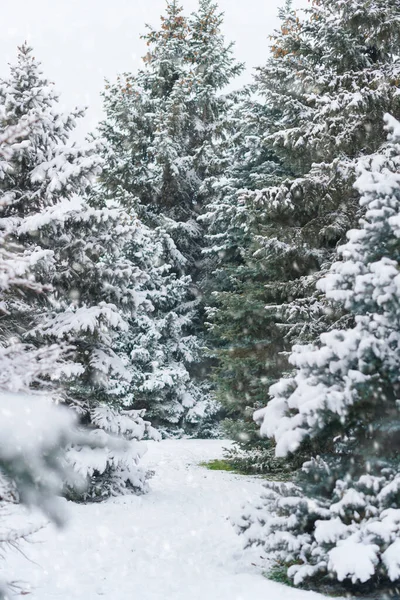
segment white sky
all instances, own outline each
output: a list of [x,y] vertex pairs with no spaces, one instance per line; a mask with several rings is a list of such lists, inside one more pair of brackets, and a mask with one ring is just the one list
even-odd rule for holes
[[[104,78],[114,79],[118,73],[135,70],[146,52],[144,42],[139,36],[145,31],[145,23],[158,25],[160,16],[164,11],[166,0],[0,0],[2,9],[2,31],[0,39],[0,76],[7,75],[7,63],[15,61],[16,47],[26,40],[34,47],[36,57],[42,62],[45,75],[56,83],[56,88],[61,94],[61,102],[67,108],[78,106],[89,106],[85,122],[81,127],[81,133],[94,128],[101,117],[101,102],[100,93],[104,85]],[[227,40],[236,42],[235,52],[238,59],[246,63],[247,69],[238,84],[250,81],[252,68],[265,62],[268,51],[268,36],[277,25],[278,7],[283,5],[284,0],[219,0],[219,6],[225,14],[225,32]],[[197,0],[181,0],[186,13],[196,9]],[[306,6],[306,0],[295,0],[295,6]]]

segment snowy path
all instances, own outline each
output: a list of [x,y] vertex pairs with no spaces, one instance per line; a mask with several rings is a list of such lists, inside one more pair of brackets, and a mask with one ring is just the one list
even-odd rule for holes
[[17,579],[30,582],[32,586],[29,597],[33,600],[163,600],[312,600],[323,599],[320,595],[288,588],[267,580],[252,566],[248,555],[244,555],[241,549],[241,541],[227,519],[245,500],[259,494],[260,480],[221,472],[212,472],[198,466],[199,462],[220,457],[222,445],[219,441],[183,440],[149,444],[149,451],[145,462],[157,472],[151,483],[152,491],[145,497],[126,497],[95,505],[70,505],[71,521],[68,527],[60,532],[50,527],[36,535],[34,544],[28,546],[27,552],[32,562],[28,562],[20,555],[14,554],[7,559],[7,570]]

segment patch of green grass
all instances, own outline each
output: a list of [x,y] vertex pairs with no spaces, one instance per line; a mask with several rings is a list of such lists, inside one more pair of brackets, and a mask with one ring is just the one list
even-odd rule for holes
[[200,463],[200,466],[207,468],[208,470],[217,471],[224,471],[231,472],[244,475],[246,474],[227,461],[223,459],[216,459],[214,460]]

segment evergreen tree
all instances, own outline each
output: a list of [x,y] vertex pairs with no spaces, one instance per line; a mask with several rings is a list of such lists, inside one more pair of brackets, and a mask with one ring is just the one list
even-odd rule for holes
[[187,129],[189,136],[189,154],[193,154],[194,168],[200,182],[197,213],[203,214],[209,199],[207,185],[210,179],[224,170],[226,163],[221,149],[230,142],[231,114],[231,107],[235,105],[240,93],[224,93],[226,89],[243,70],[244,65],[235,61],[233,54],[234,43],[227,44],[222,33],[223,13],[219,13],[218,4],[210,0],[199,0],[199,10],[192,14],[189,20],[190,33],[188,42],[189,86],[187,98],[189,120]]
[[[1,296],[0,315],[0,404],[2,416],[0,427],[0,485],[2,532],[0,539],[1,552],[10,547],[19,548],[21,543],[42,527],[35,525],[15,527],[7,506],[18,501],[32,507],[37,507],[56,524],[64,523],[65,514],[58,497],[62,492],[67,481],[71,487],[82,490],[83,482],[71,475],[66,456],[71,445],[79,443],[83,447],[100,447],[87,433],[76,429],[76,415],[66,409],[55,406],[52,399],[54,388],[51,381],[60,379],[67,357],[64,349],[61,345],[44,346],[37,348],[24,342],[19,316],[45,301],[45,295],[49,290],[33,278],[40,262],[44,270],[51,254],[37,246],[30,248],[21,247],[6,231],[3,216],[10,200],[10,191],[0,189],[0,290]],[[18,163],[30,142],[27,138],[34,119],[22,118],[17,125],[8,125],[4,106],[0,105],[0,164],[1,180],[13,172],[13,163]],[[5,600],[15,593],[17,587],[2,576],[0,580],[0,597]]]
[[174,2],[167,3],[166,16],[161,18],[162,24],[159,31],[150,28],[144,38],[149,50],[144,59],[144,67],[135,75],[125,74],[113,85],[107,85],[104,97],[104,106],[107,119],[101,124],[100,131],[108,145],[106,157],[108,167],[102,177],[111,191],[120,187],[139,199],[140,216],[146,224],[153,228],[161,227],[175,240],[166,258],[178,273],[184,273],[189,246],[197,246],[199,230],[190,207],[192,200],[194,183],[189,175],[192,168],[191,158],[187,156],[186,131],[187,120],[184,83],[186,68],[185,59],[188,31],[187,19],[182,14],[182,9]]
[[22,246],[14,234],[13,223],[7,216],[10,205],[15,200],[16,190],[11,190],[7,184],[15,172],[15,166],[21,163],[27,148],[30,144],[28,137],[36,123],[36,117],[32,115],[21,115],[17,121],[10,121],[5,103],[0,103],[0,287],[1,295],[0,312],[1,316],[0,335],[1,374],[0,379],[0,390],[12,392],[28,392],[32,387],[44,390],[50,383],[60,377],[66,365],[66,349],[59,344],[37,348],[23,337],[29,324],[35,321],[33,315],[39,313],[41,305],[46,302],[46,295],[50,288],[35,278],[35,273],[48,273],[51,267],[52,253],[33,243],[28,247]]
[[[400,123],[390,116],[386,116],[390,140],[380,153],[364,159],[356,188],[361,194],[361,205],[366,216],[360,221],[361,229],[349,231],[347,243],[339,249],[342,262],[334,263],[328,275],[320,284],[329,299],[340,304],[354,317],[353,327],[321,334],[318,344],[294,347],[290,362],[297,368],[294,377],[282,380],[271,388],[272,401],[254,417],[262,424],[262,434],[276,438],[276,455],[284,457],[305,447],[315,456],[305,464],[296,484],[283,485],[267,484],[265,493],[253,512],[248,510],[239,525],[250,543],[261,543],[275,560],[291,565],[287,574],[298,584],[310,579],[321,583],[321,579],[344,582],[352,589],[378,587],[391,589],[400,582],[399,542],[400,490],[399,455],[399,387],[398,378],[400,355],[399,286],[400,232]],[[322,447],[323,454],[316,456]]]
[[[333,312],[316,285],[333,260],[336,246],[355,222],[359,211],[357,197],[353,189],[355,166],[360,155],[376,151],[382,142],[382,115],[386,110],[399,117],[398,87],[399,75],[397,31],[398,6],[390,2],[338,2],[320,0],[313,2],[302,20],[288,2],[281,13],[282,27],[272,38],[272,54],[265,67],[258,70],[255,89],[264,102],[270,118],[261,121],[263,148],[274,156],[279,166],[281,179],[260,188],[248,184],[230,199],[229,182],[227,188],[227,204],[214,211],[223,227],[215,234],[231,245],[228,256],[239,249],[245,266],[243,281],[230,276],[229,263],[223,264],[225,248],[222,246],[222,270],[229,286],[216,298],[220,302],[212,316],[212,325],[220,340],[228,339],[227,357],[223,356],[219,388],[238,416],[260,406],[261,378],[270,385],[290,368],[286,361],[287,353],[293,343],[312,341],[329,326],[346,319],[341,312]],[[245,348],[248,362],[259,384],[251,385],[229,355],[230,345],[235,351]],[[267,307],[262,318],[262,304]],[[235,310],[239,316],[233,324]],[[243,424],[242,431],[246,434],[247,426]],[[271,173],[269,165],[264,174]],[[215,252],[221,252],[216,243]]]
[[175,1],[167,3],[166,15],[159,30],[150,29],[144,37],[149,50],[144,59],[144,67],[134,75],[126,74],[118,79],[117,84],[108,85],[104,97],[106,118],[100,129],[109,146],[108,161],[110,165],[103,178],[111,190],[119,185],[139,199],[142,211],[140,215],[144,222],[151,227],[160,226],[170,234],[183,258],[178,255],[169,258],[174,268],[187,274],[196,272],[195,263],[200,259],[201,233],[196,219],[202,210],[201,184],[216,160],[213,148],[222,135],[228,102],[222,91],[243,68],[233,58],[231,45],[226,46],[221,31],[222,15],[218,13],[217,5],[209,0],[201,0],[198,12],[187,19]]
[[282,371],[282,361],[276,361],[276,354],[278,348],[282,349],[281,334],[276,329],[265,311],[268,297],[265,287],[270,273],[266,273],[263,260],[257,257],[255,239],[258,231],[258,221],[251,221],[251,215],[239,212],[247,210],[240,203],[240,197],[250,189],[259,189],[278,184],[285,174],[274,151],[265,140],[274,117],[261,98],[254,97],[250,87],[243,96],[238,106],[231,111],[231,136],[225,150],[224,178],[215,177],[209,181],[210,200],[203,218],[208,227],[207,247],[204,253],[209,262],[208,301],[209,342],[218,361],[214,374],[217,398],[224,408],[227,416],[224,423],[226,433],[238,443],[227,454],[228,459],[241,469],[263,471],[283,466],[274,461],[270,442],[261,440],[252,418],[253,411],[264,406],[266,385],[273,383],[270,366],[272,361],[278,362],[274,375]]
[[[146,277],[137,266],[124,257],[123,246],[139,225],[128,223],[128,217],[120,208],[92,207],[90,195],[94,179],[100,172],[102,162],[94,147],[86,149],[68,142],[69,135],[81,113],[64,116],[57,111],[58,98],[49,82],[43,78],[39,65],[28,46],[24,45],[19,52],[17,64],[11,68],[10,78],[0,83],[0,100],[4,113],[3,122],[5,127],[18,127],[29,121],[30,125],[20,143],[21,151],[11,157],[4,168],[0,188],[5,200],[2,207],[1,229],[22,247],[25,256],[45,256],[47,260],[36,261],[34,267],[35,281],[46,289],[39,302],[30,300],[21,302],[12,298],[13,310],[9,310],[10,322],[8,337],[25,340],[38,349],[54,344],[70,347],[70,359],[60,374],[62,384],[60,399],[79,411],[82,423],[93,425],[93,438],[92,461],[100,467],[94,469],[88,464],[88,482],[96,483],[90,474],[102,468],[105,479],[115,463],[115,446],[112,438],[100,432],[95,416],[102,404],[114,403],[118,406],[115,380],[129,378],[129,373],[113,349],[120,336],[128,327],[125,319],[142,301],[141,286]],[[126,468],[118,468],[113,474],[114,480],[119,478],[118,487],[142,489],[146,475],[138,469],[135,479]],[[138,414],[134,416],[136,430],[152,432]],[[87,494],[104,494],[104,487],[92,485]],[[96,440],[102,439],[101,462]],[[138,461],[140,453],[132,450]],[[127,454],[134,444],[127,445]]]
[[187,333],[194,318],[196,303],[188,301],[188,291],[191,284],[190,278],[176,275],[164,261],[166,246],[172,244],[169,236],[165,233],[142,226],[140,236],[132,237],[125,249],[126,254],[146,273],[147,279],[143,287],[148,309],[133,312],[128,320],[129,328],[122,337],[119,344],[120,354],[128,358],[124,362],[130,374],[130,379],[123,388],[124,400],[139,410],[146,409],[147,415],[155,426],[167,436],[171,434],[178,435],[184,431],[196,433],[199,425],[213,412],[213,407],[202,388],[191,381],[189,367],[198,359],[200,348],[196,337]]
[[132,325],[132,332],[138,326],[143,344],[142,351],[132,355],[139,358],[131,392],[135,400],[135,406],[146,406],[157,422],[168,429],[192,428],[188,421],[198,421],[215,411],[211,402],[195,406],[199,398],[208,396],[200,358],[203,341],[201,305],[198,284],[205,276],[201,255],[204,234],[196,219],[203,209],[206,191],[203,181],[219,167],[217,146],[223,136],[228,104],[221,91],[242,68],[233,59],[231,46],[226,46],[220,30],[222,19],[215,4],[207,0],[200,3],[199,12],[186,19],[176,2],[169,2],[159,30],[149,29],[144,38],[148,47],[143,66],[135,75],[126,74],[118,79],[115,85],[108,85],[104,97],[106,118],[99,128],[105,142],[104,155],[107,165],[102,177],[104,193],[118,196],[123,207],[133,207],[152,234],[159,265],[147,266],[152,272],[149,283],[154,305],[153,317]]

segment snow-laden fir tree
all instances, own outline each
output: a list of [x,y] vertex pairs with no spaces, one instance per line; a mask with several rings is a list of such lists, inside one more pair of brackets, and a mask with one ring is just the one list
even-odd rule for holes
[[320,274],[332,259],[336,245],[354,223],[358,210],[357,198],[353,190],[355,164],[360,155],[376,151],[382,142],[382,115],[386,110],[397,116],[400,110],[398,90],[399,66],[397,59],[399,40],[396,26],[399,16],[399,6],[389,1],[372,2],[364,0],[337,3],[330,0],[315,0],[301,20],[288,2],[282,14],[282,28],[272,39],[272,56],[257,76],[258,89],[271,109],[278,115],[269,134],[269,140],[284,166],[292,171],[295,176],[276,187],[272,186],[262,192],[248,193],[247,208],[260,221],[262,232],[258,239],[259,252],[272,272],[279,267],[287,275],[270,284],[277,300],[269,306],[289,340],[313,339],[325,326],[324,306],[320,305],[319,298],[311,293]]
[[[166,15],[161,17],[161,28],[157,30],[149,27],[144,39],[149,50],[143,59],[144,65],[136,74],[126,74],[119,77],[116,84],[106,86],[104,101],[106,117],[99,130],[107,142],[108,150],[106,157],[108,167],[102,177],[111,191],[118,185],[138,197],[142,211],[140,216],[151,228],[162,227],[175,241],[172,251],[165,257],[178,273],[184,273],[189,255],[198,244],[200,231],[193,211],[197,181],[193,168],[193,158],[187,154],[187,127],[188,119],[184,81],[187,70],[186,62],[188,30],[187,18],[182,15],[182,8],[175,1],[167,3]],[[176,246],[180,252],[174,252]]]
[[[28,314],[28,306],[33,313],[36,305],[45,302],[45,295],[50,290],[34,279],[34,273],[41,262],[43,271],[52,254],[35,246],[31,248],[22,247],[3,228],[3,211],[7,208],[10,198],[9,191],[0,190],[0,291],[1,295],[0,314],[0,408],[2,417],[0,427],[0,514],[2,525],[0,539],[0,553],[2,559],[7,548],[17,548],[43,525],[20,524],[17,528],[11,522],[14,503],[18,502],[37,507],[49,518],[57,524],[63,523],[65,515],[58,497],[68,481],[71,488],[84,489],[84,482],[73,474],[66,458],[67,453],[73,444],[100,448],[98,441],[93,440],[88,433],[76,428],[77,416],[65,407],[55,407],[52,396],[55,390],[51,380],[60,380],[67,358],[64,347],[57,345],[36,347],[23,341],[23,322],[19,322],[19,316]],[[21,159],[30,142],[27,138],[35,119],[22,117],[16,125],[8,125],[3,104],[0,108],[0,180],[11,173],[13,165]],[[10,583],[6,573],[0,573],[0,597],[4,600],[20,592],[20,586]],[[115,440],[115,450],[119,450],[122,444]]]
[[263,261],[254,256],[256,248],[254,241],[258,230],[258,222],[250,222],[249,215],[243,214],[239,217],[240,211],[247,210],[237,202],[245,190],[256,189],[278,184],[285,174],[273,149],[265,140],[274,116],[261,98],[254,97],[251,87],[242,96],[241,101],[230,113],[230,138],[224,153],[224,176],[211,178],[208,183],[210,198],[207,210],[202,219],[207,226],[207,247],[204,252],[210,273],[206,286],[208,304],[207,315],[209,327],[209,343],[218,361],[218,365],[214,372],[216,383],[216,396],[225,409],[227,418],[224,423],[227,434],[238,442],[227,455],[239,468],[260,471],[279,466],[272,460],[273,451],[269,442],[261,439],[252,417],[254,410],[265,405],[265,386],[274,382],[271,372],[271,363],[276,362],[275,377],[282,372],[282,361],[276,360],[278,349],[283,349],[281,333],[275,327],[265,310],[268,299],[265,285],[272,273],[266,273]]
[[[0,337],[1,370],[0,383],[1,389],[15,392],[29,389],[34,381],[37,386],[41,380],[43,386],[45,379],[56,373],[61,365],[63,352],[59,345],[39,350],[22,342],[20,333],[23,329],[20,316],[34,310],[34,303],[39,306],[47,290],[33,276],[33,270],[39,267],[45,271],[52,254],[36,246],[26,249],[21,246],[8,233],[4,225],[3,217],[10,201],[9,193],[1,188],[0,193],[0,290],[1,294],[0,311],[1,316]],[[4,106],[0,106],[0,186],[11,171],[11,159],[15,160],[18,153],[23,153],[27,143],[25,137],[31,125],[29,119],[22,120],[16,125],[8,125],[5,117]]]
[[120,403],[116,381],[131,377],[114,348],[120,336],[129,327],[125,318],[140,307],[145,298],[140,288],[147,278],[140,268],[126,258],[123,252],[124,246],[140,228],[139,220],[133,223],[121,209],[104,206],[91,206],[92,185],[101,168],[102,161],[98,155],[95,146],[84,148],[68,141],[80,112],[64,116],[57,108],[58,99],[51,84],[43,77],[40,66],[28,45],[20,47],[17,64],[12,66],[10,77],[0,83],[0,95],[4,128],[30,124],[20,142],[20,151],[11,156],[2,167],[0,189],[4,199],[0,227],[10,240],[15,240],[22,248],[24,256],[45,256],[46,260],[36,261],[33,270],[35,281],[47,289],[39,302],[34,298],[23,300],[12,297],[7,338],[27,341],[38,349],[54,344],[70,348],[69,364],[63,366],[59,399],[78,410],[82,423],[92,425],[93,446],[100,440],[103,449],[76,449],[69,455],[81,473],[86,469],[89,486],[88,495],[101,495],[123,489],[142,490],[145,486],[145,473],[136,465],[145,448],[136,441],[136,435],[151,434],[150,426],[139,413],[129,413],[133,423],[124,431],[130,442],[117,454],[110,433],[114,433],[112,419]]
[[209,202],[207,183],[212,177],[224,170],[226,162],[222,149],[230,141],[231,123],[231,109],[236,103],[241,93],[226,93],[226,89],[244,69],[244,65],[234,59],[234,43],[227,44],[222,32],[224,14],[219,11],[218,4],[212,0],[199,0],[198,10],[191,15],[188,22],[190,31],[188,42],[189,88],[186,100],[189,114],[188,132],[190,136],[188,153],[194,155],[194,168],[201,183],[198,193],[197,203],[200,214],[204,213],[205,207]]
[[[262,371],[267,386],[289,369],[284,356],[293,343],[311,341],[332,323],[342,318],[342,314],[326,310],[326,301],[315,284],[331,263],[337,244],[355,223],[359,210],[357,197],[353,189],[355,166],[359,156],[377,150],[382,142],[382,115],[386,110],[399,117],[399,42],[397,28],[399,9],[397,3],[360,1],[346,2],[320,0],[311,4],[301,19],[288,2],[281,13],[282,27],[272,37],[271,56],[266,65],[257,72],[255,90],[272,117],[261,122],[263,147],[275,155],[284,177],[280,181],[267,183],[264,188],[246,183],[230,203],[229,180],[224,202],[213,208],[215,253],[223,252],[220,271],[225,272],[230,286],[229,256],[224,270],[223,256],[226,244],[238,244],[247,268],[247,280],[230,293],[220,295],[220,305],[210,319],[221,340],[232,338],[232,312],[248,303],[259,314],[252,289],[257,277],[248,277],[254,265],[259,265],[258,307],[264,302],[266,310],[258,328],[246,322],[243,309],[239,311],[241,321],[233,335],[246,346],[255,376]],[[240,411],[257,406],[257,399],[246,379],[241,380],[233,375],[227,386],[242,388],[230,396]],[[252,241],[250,247],[243,244],[245,232]],[[223,390],[226,370],[222,368],[221,386]],[[230,340],[234,351],[241,343]]]
[[[60,345],[44,346],[36,349],[32,344],[25,343],[22,335],[23,327],[20,317],[35,309],[45,297],[47,289],[33,277],[39,264],[44,269],[52,254],[35,246],[24,250],[5,230],[3,216],[10,201],[9,193],[0,188],[0,349],[0,405],[2,412],[2,439],[0,451],[0,497],[2,501],[14,501],[19,497],[24,502],[41,506],[52,518],[60,518],[56,506],[52,503],[54,491],[60,491],[66,476],[64,465],[54,460],[52,465],[52,457],[58,450],[65,449],[71,439],[71,431],[67,434],[74,416],[66,416],[62,427],[62,412],[51,434],[44,440],[37,431],[37,442],[32,439],[35,434],[35,426],[25,422],[30,402],[39,419],[51,420],[52,411],[48,399],[32,396],[33,387],[42,395],[51,388],[51,378],[59,378],[65,365],[65,351]],[[20,160],[28,145],[26,137],[33,123],[31,119],[27,118],[14,125],[7,124],[4,106],[0,106],[0,186],[12,170],[12,160]],[[36,459],[30,455],[34,445]]]
[[222,94],[223,90],[243,68],[233,58],[232,46],[226,44],[221,33],[222,17],[216,4],[208,0],[201,0],[198,12],[186,18],[175,1],[167,2],[166,15],[161,17],[161,29],[150,29],[143,37],[148,47],[143,66],[137,73],[122,75],[115,85],[108,85],[104,97],[106,119],[99,129],[110,147],[107,159],[109,166],[103,178],[111,189],[120,185],[139,199],[142,209],[141,218],[151,227],[160,226],[169,233],[184,258],[179,260],[178,255],[168,257],[173,267],[187,274],[195,272],[203,236],[196,219],[204,202],[201,192],[202,183],[211,168],[215,168],[217,158],[213,147],[222,135],[228,104],[227,98]]
[[120,77],[115,85],[108,85],[104,97],[106,118],[100,127],[100,133],[106,142],[104,156],[107,164],[102,177],[102,185],[107,194],[117,194],[123,207],[132,206],[154,237],[158,263],[149,283],[155,306],[153,322],[147,319],[141,322],[143,351],[138,362],[132,392],[139,406],[146,406],[157,421],[167,428],[186,427],[192,418],[199,419],[201,414],[211,416],[212,408],[201,403],[198,411],[192,411],[194,401],[207,395],[199,352],[203,344],[198,282],[204,278],[204,267],[201,257],[204,233],[196,218],[202,211],[206,190],[202,182],[219,167],[217,147],[224,132],[228,102],[221,91],[242,68],[233,59],[231,46],[227,46],[221,33],[222,18],[215,4],[207,0],[200,3],[198,12],[186,18],[176,2],[169,2],[160,29],[149,29],[144,38],[148,47],[143,66],[138,72]]
[[400,245],[400,123],[387,114],[386,121],[390,139],[380,152],[362,160],[356,188],[361,195],[361,206],[365,214],[358,229],[348,232],[348,242],[338,250],[342,261],[334,263],[320,285],[330,300],[343,306],[354,319],[351,327],[322,334],[317,344],[294,347],[290,361],[297,370],[292,378],[283,379],[269,390],[272,398],[267,407],[255,415],[264,435],[275,438],[277,456],[304,451],[315,455],[304,466],[295,484],[266,484],[263,496],[252,508],[248,508],[238,525],[250,544],[260,544],[275,562],[289,566],[288,574],[296,584],[311,581],[341,582],[351,589],[380,587],[394,590],[400,583],[400,492],[399,447],[400,417],[399,411],[400,319],[399,287]]
[[[121,391],[127,403],[139,410],[146,409],[147,416],[156,427],[166,435],[172,434],[177,435],[185,431],[195,434],[205,433],[204,428],[214,412],[213,405],[204,393],[202,387],[192,382],[189,367],[198,360],[200,350],[197,338],[188,332],[194,319],[196,303],[188,301],[188,292],[191,282],[189,277],[179,276],[172,272],[170,265],[164,261],[166,251],[173,243],[167,233],[141,225],[140,235],[132,236],[125,248],[126,256],[142,269],[147,277],[141,292],[145,294],[146,310],[137,310],[128,317],[128,328],[121,338],[118,345],[119,351],[125,358],[125,364],[131,378],[122,387]],[[120,193],[119,200],[121,204],[127,204],[131,201],[126,193]]]

